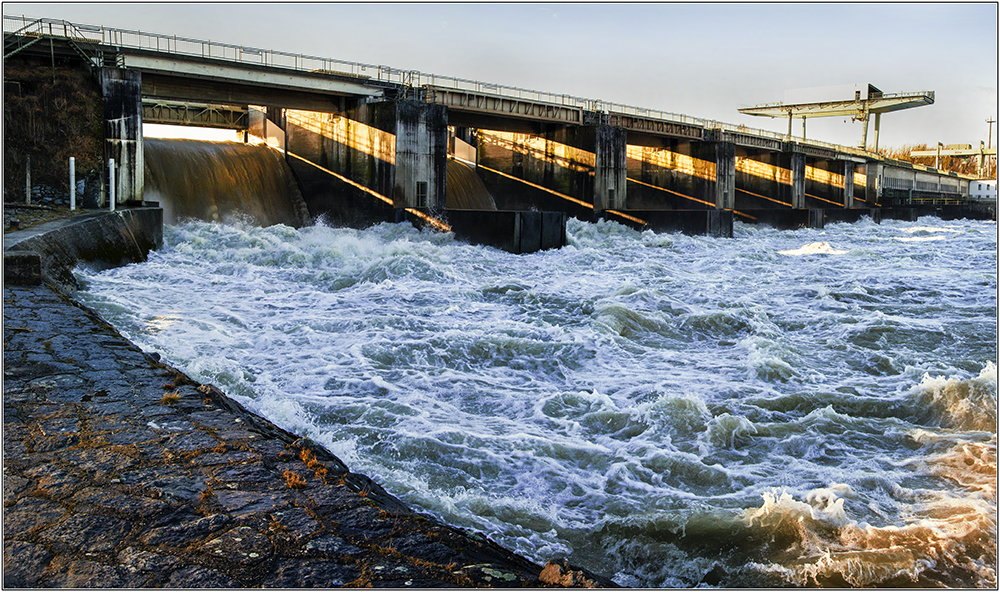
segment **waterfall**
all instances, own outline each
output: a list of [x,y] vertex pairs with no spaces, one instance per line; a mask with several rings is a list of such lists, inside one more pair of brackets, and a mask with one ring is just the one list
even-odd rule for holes
[[145,178],[144,200],[158,201],[164,210],[164,223],[173,224],[186,218],[223,222],[240,215],[249,217],[257,224],[264,227],[278,224],[299,227],[309,224],[309,215],[304,201],[291,171],[278,152],[266,146],[226,142],[146,138],[144,142]]
[[464,163],[450,158],[447,164],[447,209],[454,209],[497,210],[497,208],[493,198],[476,172],[475,169]]

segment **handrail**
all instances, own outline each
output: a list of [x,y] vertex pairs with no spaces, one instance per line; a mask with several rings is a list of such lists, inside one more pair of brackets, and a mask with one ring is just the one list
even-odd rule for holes
[[[21,34],[34,27],[42,35],[46,25],[53,36],[53,25],[63,27],[64,32],[70,29],[79,37],[65,36],[71,39],[89,41],[106,45],[217,59],[313,73],[348,75],[378,82],[412,88],[436,87],[553,104],[609,114],[618,114],[729,131],[771,139],[832,148],[839,151],[870,157],[876,154],[866,150],[815,140],[790,137],[786,134],[699,118],[687,115],[623,104],[454,77],[423,73],[415,70],[396,69],[391,67],[265,49],[147,32],[73,23],[56,19],[36,19],[3,15],[4,34]],[[907,93],[884,94],[888,98]],[[933,91],[921,91],[926,94],[933,98]]]

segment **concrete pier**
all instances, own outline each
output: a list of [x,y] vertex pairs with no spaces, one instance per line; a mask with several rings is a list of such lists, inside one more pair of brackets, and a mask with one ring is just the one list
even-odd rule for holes
[[116,206],[132,201],[142,201],[143,191],[143,169],[144,165],[142,145],[142,76],[138,71],[115,68],[102,68],[99,73],[99,79],[104,99],[105,133],[105,160],[114,160],[116,175],[114,182],[116,198]]

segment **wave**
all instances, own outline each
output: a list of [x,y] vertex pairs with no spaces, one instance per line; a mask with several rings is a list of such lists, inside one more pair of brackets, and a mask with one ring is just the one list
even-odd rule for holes
[[[996,369],[979,361],[995,357],[995,243],[992,235],[968,231],[934,247],[886,241],[900,225],[865,223],[791,232],[739,225],[737,240],[640,232],[609,221],[593,224],[569,220],[570,247],[522,256],[456,242],[453,236],[416,230],[407,224],[380,224],[365,230],[194,222],[165,228],[165,247],[145,263],[102,272],[81,269],[84,299],[141,346],[153,350],[201,381],[213,383],[277,424],[315,440],[407,502],[460,527],[473,528],[541,563],[558,554],[633,586],[773,587],[795,585],[988,585],[995,580]],[[820,240],[852,247],[849,256],[784,257],[778,252]]]
[[802,501],[783,489],[764,492],[762,506],[745,510],[742,515],[748,526],[781,541],[757,567],[796,586],[902,586],[997,587],[996,472],[996,366],[990,361],[978,376],[967,380],[926,377],[910,391],[915,407],[930,409],[924,420],[933,427],[912,429],[907,436],[917,449],[914,456],[901,463],[915,474],[940,478],[952,486],[941,488],[910,479],[905,487],[889,482],[882,485],[892,491],[892,496],[908,507],[894,517],[881,510],[867,492],[872,518],[884,517],[890,524],[878,526],[853,518],[844,500],[859,497],[850,485],[838,484],[805,492]]

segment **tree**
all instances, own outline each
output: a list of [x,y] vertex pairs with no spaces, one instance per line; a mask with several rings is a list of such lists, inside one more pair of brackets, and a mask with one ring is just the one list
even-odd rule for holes
[[[915,151],[926,151],[935,149],[925,144],[918,144],[914,145],[904,145],[897,147],[880,148],[879,153],[882,157],[934,167],[935,163],[935,157],[914,157],[910,154]],[[974,176],[979,174],[979,156],[962,157],[950,156],[942,156],[938,165],[939,170]],[[995,179],[997,174],[996,156],[987,156],[982,170],[985,177]]]

